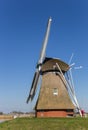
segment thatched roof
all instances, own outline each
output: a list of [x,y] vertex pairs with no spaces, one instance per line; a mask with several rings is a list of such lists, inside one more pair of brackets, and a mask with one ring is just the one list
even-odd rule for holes
[[[41,110],[48,109],[73,109],[75,108],[69,96],[65,85],[62,80],[61,75],[62,74],[58,75],[55,73],[51,71],[52,72],[48,71],[46,72],[48,73],[44,73],[42,76],[42,81],[39,97],[36,105],[36,109],[43,109]],[[52,66],[56,64],[56,62],[58,63],[60,67],[63,71],[67,71],[69,68],[69,66],[67,64],[60,60],[56,59],[48,59],[48,61],[47,59],[43,65],[42,70],[43,71],[45,71],[49,69],[50,71],[52,68]],[[54,92],[55,91],[57,92]]]
[[68,71],[69,67],[69,65],[63,61],[59,59],[55,58],[47,58],[49,57],[45,58],[44,62],[42,66],[42,71],[47,71],[48,69],[48,71],[53,69],[54,65],[56,65],[56,63],[60,66],[61,70],[65,72]]

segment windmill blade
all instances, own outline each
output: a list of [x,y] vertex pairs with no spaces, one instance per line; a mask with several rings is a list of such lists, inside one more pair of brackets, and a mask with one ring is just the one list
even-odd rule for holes
[[58,64],[57,62],[56,65],[58,68],[62,76],[63,77],[61,77],[65,85],[68,92],[72,98],[73,99],[72,102],[74,102],[74,103],[78,109],[80,114],[81,117],[82,115],[81,116],[80,106],[79,105],[75,94],[74,91],[69,83],[66,79],[64,75],[63,74],[62,70],[61,70],[59,65]]
[[70,73],[69,72],[71,80],[72,86],[72,88],[74,92],[74,96],[73,94],[74,98],[74,99],[77,105],[77,107],[81,117],[82,117],[81,109],[80,108],[77,98],[75,94],[74,85],[73,78],[71,70],[71,67],[69,71]]
[[74,92],[75,94],[74,85],[72,73],[72,70],[71,72],[72,68],[70,68],[69,71],[70,80],[69,81],[71,85]]
[[42,49],[40,55],[40,57],[36,68],[36,72],[35,72],[34,76],[31,87],[28,98],[27,99],[27,104],[31,98],[32,101],[34,97],[36,92],[37,86],[39,80],[41,68],[42,65],[45,57],[45,53],[48,41],[48,40],[50,29],[52,19],[50,18],[49,17],[47,28],[45,35],[45,37],[43,43]]
[[39,71],[37,72],[35,72],[34,76],[31,87],[29,94],[29,95],[26,102],[28,103],[30,99],[32,100],[35,94],[36,89],[39,77]]
[[39,61],[38,64],[42,64],[44,60],[45,56],[46,49],[48,41],[50,30],[50,28],[52,20],[53,19],[49,18],[47,26],[47,31],[46,29],[45,37],[43,43],[42,49],[40,55]]
[[77,66],[79,67],[74,67],[74,69],[82,69],[84,67],[82,66]]
[[68,63],[69,64],[71,64],[72,59],[74,55],[74,54],[73,52]]

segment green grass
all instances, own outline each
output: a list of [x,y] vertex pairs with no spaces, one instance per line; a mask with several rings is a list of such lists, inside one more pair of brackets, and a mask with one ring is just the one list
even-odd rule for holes
[[7,121],[3,123],[0,124],[0,130],[88,130],[88,118],[19,118],[9,121]]

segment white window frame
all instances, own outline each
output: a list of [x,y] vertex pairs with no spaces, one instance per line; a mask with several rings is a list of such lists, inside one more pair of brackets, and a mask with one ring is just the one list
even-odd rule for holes
[[56,95],[57,97],[58,93],[58,88],[53,88],[53,95]]

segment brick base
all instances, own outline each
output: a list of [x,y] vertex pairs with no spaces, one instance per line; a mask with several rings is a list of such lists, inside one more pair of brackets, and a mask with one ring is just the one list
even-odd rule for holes
[[68,112],[65,110],[59,110],[61,111],[57,110],[59,111],[55,110],[57,111],[53,110],[50,110],[52,111],[46,110],[48,111],[37,111],[36,113],[36,117],[62,117],[73,116],[73,112]]

